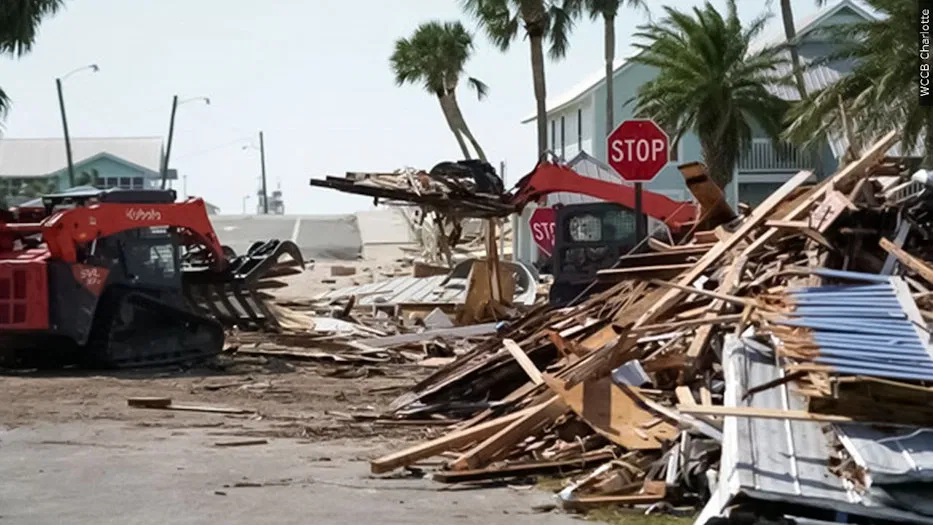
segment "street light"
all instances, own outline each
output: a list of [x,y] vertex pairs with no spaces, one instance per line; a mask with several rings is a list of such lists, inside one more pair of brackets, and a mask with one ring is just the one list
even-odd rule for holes
[[62,82],[70,76],[81,71],[88,70],[95,72],[99,72],[99,66],[95,64],[90,65],[75,69],[61,77],[56,78],[56,85],[61,115],[63,127],[69,178],[69,187],[75,186],[75,178],[72,153],[65,109],[62,86]]
[[[262,130],[259,133],[260,146],[259,148],[261,160],[261,174],[262,188],[263,210],[264,214],[268,214],[269,210],[268,204],[267,183],[265,161],[264,140],[264,136]],[[243,150],[250,149],[257,149],[251,145],[246,145],[242,147]]]
[[174,95],[173,100],[171,113],[167,147],[162,169],[161,188],[165,190],[169,163],[173,139],[174,126],[177,107],[182,104],[195,101],[201,101],[205,103],[205,105],[210,105],[210,99],[207,97],[194,97],[180,101],[179,102],[178,95]]

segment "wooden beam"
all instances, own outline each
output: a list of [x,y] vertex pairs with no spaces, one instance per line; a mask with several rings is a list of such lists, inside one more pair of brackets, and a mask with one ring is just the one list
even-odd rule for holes
[[450,465],[452,470],[462,470],[482,468],[520,441],[532,434],[545,425],[551,423],[566,412],[568,408],[562,399],[555,395],[550,400],[530,408],[519,417],[462,455]]
[[[808,171],[801,171],[785,183],[758,205],[729,238],[719,242],[704,255],[693,268],[680,278],[679,284],[683,286],[690,286],[724,255],[734,247],[763,222],[784,199],[805,182],[813,174]],[[635,326],[648,324],[673,306],[684,294],[683,290],[675,288],[669,290],[660,300],[646,311],[636,322]]]
[[886,252],[895,257],[907,268],[918,274],[922,278],[929,283],[933,284],[933,268],[922,260],[912,255],[885,238],[881,238],[879,244]]
[[475,442],[486,439],[514,422],[523,418],[529,413],[529,408],[472,427],[452,432],[429,441],[421,443],[410,448],[370,461],[371,473],[378,474],[388,472],[447,451],[461,448]]
[[526,462],[501,466],[495,466],[481,469],[458,471],[443,471],[432,473],[432,479],[443,483],[453,483],[497,479],[554,473],[565,474],[572,471],[576,471],[612,460],[616,456],[610,451],[595,451],[576,458],[553,461],[538,461]]
[[526,373],[534,384],[539,385],[544,383],[541,373],[523,349],[512,339],[504,339],[503,344],[506,349],[518,363]]
[[[848,186],[853,186],[862,177],[869,166],[880,161],[897,140],[900,135],[895,131],[891,131],[868,149],[859,160],[849,164],[837,173],[821,182],[790,212],[781,219],[788,220],[796,220],[809,213],[811,207],[822,199],[833,190],[846,191]],[[748,256],[764,246],[775,235],[780,231],[776,228],[771,228],[764,233],[748,246],[743,252],[743,256]]]
[[[717,290],[717,293],[726,294],[733,294],[739,286],[747,259],[743,257],[739,257],[731,264]],[[695,359],[699,357],[702,351],[706,346],[712,333],[714,324],[711,323],[700,326],[697,330],[687,352],[688,359]],[[719,299],[715,299],[709,307],[709,311],[705,314],[704,319],[711,319],[715,318],[723,307],[725,302]]]

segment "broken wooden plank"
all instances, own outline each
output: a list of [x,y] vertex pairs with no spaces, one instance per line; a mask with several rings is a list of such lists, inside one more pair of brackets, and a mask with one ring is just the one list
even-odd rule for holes
[[542,384],[543,380],[541,376],[541,373],[522,348],[512,339],[504,339],[503,344],[506,349],[512,356],[535,384]]
[[609,377],[588,380],[568,388],[558,379],[545,376],[545,381],[552,391],[558,394],[574,412],[597,432],[613,442],[629,450],[656,450],[660,448],[662,440],[671,439],[677,435],[679,431],[676,425],[666,421],[652,425],[649,430],[642,430],[640,425],[658,419],[658,415],[641,406],[638,390],[634,388],[623,388],[613,383]]
[[522,414],[520,418],[516,419],[475,447],[466,452],[450,465],[451,470],[463,470],[479,468],[498,458],[501,454],[545,425],[551,423],[567,411],[567,406],[559,396],[553,396],[550,400],[530,408],[528,412]]
[[467,428],[449,433],[432,440],[416,445],[407,449],[370,461],[371,472],[377,474],[389,472],[393,470],[439,454],[446,451],[458,449],[475,442],[483,440],[495,434],[512,423],[524,417],[531,409],[526,409]]
[[482,481],[494,479],[505,479],[513,477],[523,477],[533,475],[558,474],[562,475],[600,464],[613,459],[616,455],[611,451],[595,451],[592,453],[584,454],[580,457],[556,461],[537,461],[493,466],[481,469],[457,471],[440,471],[431,475],[432,479],[445,483],[452,483]]
[[[768,217],[775,207],[779,204],[792,192],[813,175],[808,171],[801,171],[782,185],[757,206],[728,239],[719,242],[704,255],[691,270],[682,275],[678,283],[683,286],[690,286],[726,253],[734,247],[763,222]],[[647,324],[672,307],[683,295],[684,291],[673,287],[664,296],[638,319],[636,326]]]
[[926,281],[933,284],[933,268],[928,264],[919,258],[915,257],[885,238],[881,238],[879,244],[886,252],[895,257],[902,265],[916,273]]
[[171,410],[226,414],[248,414],[253,412],[252,410],[204,405],[187,405],[174,403],[170,398],[160,397],[134,397],[126,399],[128,406],[136,408]]
[[268,444],[268,440],[264,439],[245,439],[241,440],[219,442],[215,442],[213,446],[220,447],[233,447],[252,446],[259,445]]
[[435,338],[458,338],[482,336],[492,334],[496,332],[497,323],[493,322],[480,324],[433,330],[428,330],[420,333],[402,334],[376,338],[359,340],[358,343],[375,348],[385,348],[405,344],[429,341]]

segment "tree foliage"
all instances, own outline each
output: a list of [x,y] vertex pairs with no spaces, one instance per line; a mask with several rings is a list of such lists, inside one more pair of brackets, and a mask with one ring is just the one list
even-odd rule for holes
[[728,0],[725,17],[708,2],[687,12],[668,6],[664,6],[665,16],[657,22],[641,26],[635,36],[640,40],[635,46],[642,51],[633,61],[658,68],[659,74],[640,88],[635,98],[637,115],[654,119],[665,129],[673,130],[675,142],[690,130],[697,135],[712,178],[722,187],[729,183],[741,153],[750,146],[754,127],[758,126],[777,143],[788,104],[769,90],[771,86],[788,85],[793,81],[786,74],[788,61],[783,46],[767,46],[753,51],[749,45],[764,27],[770,15],[762,15],[744,27],[737,14],[735,0]]
[[879,14],[879,20],[859,21],[825,29],[827,35],[839,43],[839,50],[814,65],[844,61],[854,65],[851,72],[826,88],[814,93],[791,111],[786,136],[794,142],[807,145],[834,138],[857,122],[858,129],[849,133],[848,139],[867,142],[894,129],[901,130],[904,148],[911,150],[923,142],[925,166],[933,168],[933,108],[919,106],[918,64],[916,22],[916,3],[902,0],[865,0],[869,7]]
[[[36,38],[41,21],[45,18],[58,12],[64,5],[64,0],[0,0],[0,55],[6,55],[18,58],[31,51]],[[10,101],[5,92],[0,88],[0,118],[4,117],[9,111]]]

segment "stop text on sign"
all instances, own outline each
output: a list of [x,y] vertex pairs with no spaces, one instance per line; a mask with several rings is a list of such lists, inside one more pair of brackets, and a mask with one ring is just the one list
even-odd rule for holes
[[611,141],[611,160],[614,162],[652,162],[667,156],[667,142],[662,139],[642,139],[629,138],[625,139],[616,139]]

